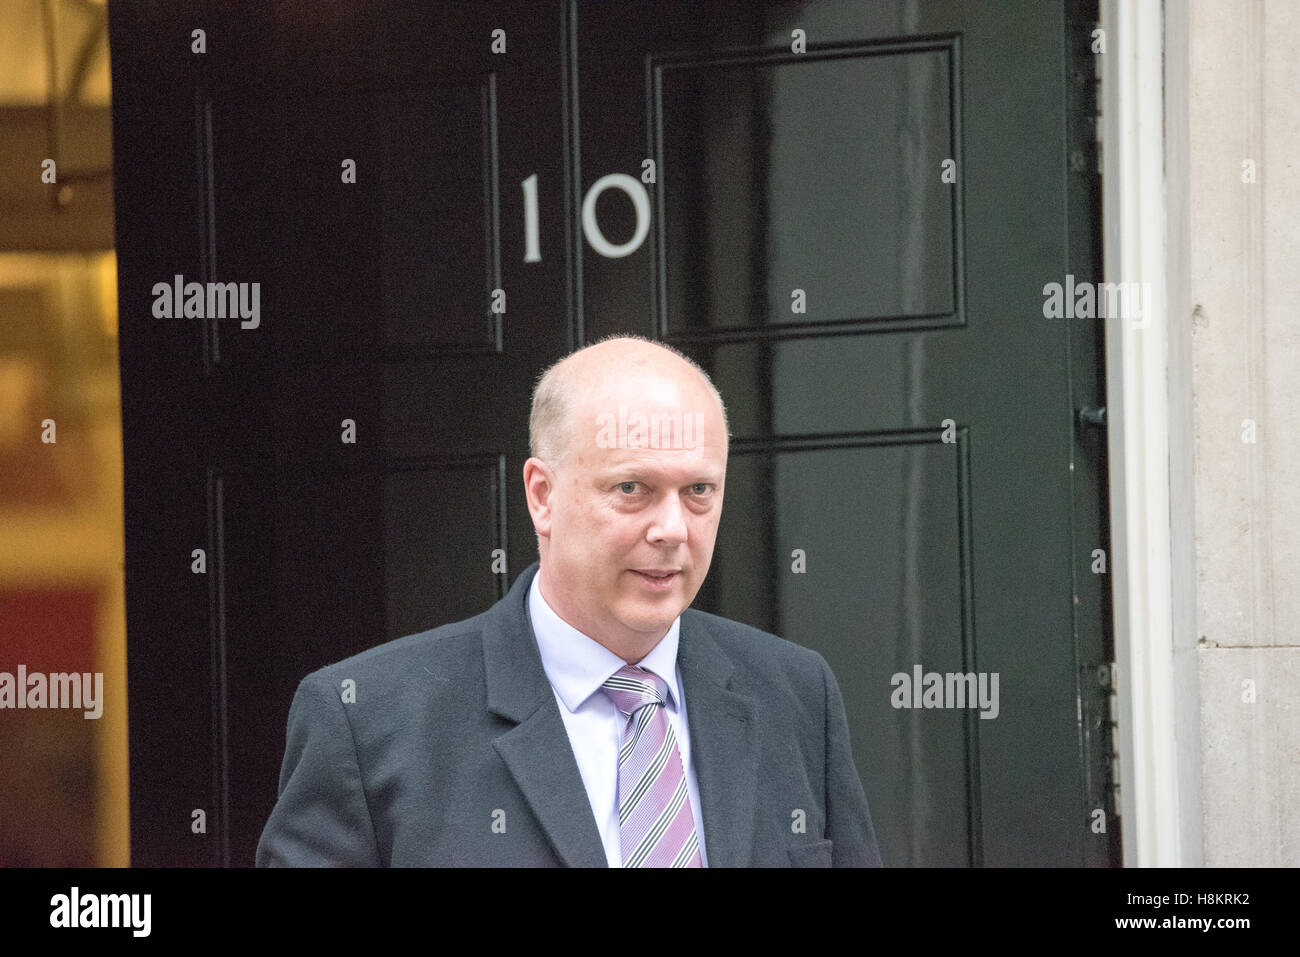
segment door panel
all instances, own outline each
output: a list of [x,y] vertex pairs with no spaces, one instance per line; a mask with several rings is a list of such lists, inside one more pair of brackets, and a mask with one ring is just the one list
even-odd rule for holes
[[[890,705],[888,675],[911,672],[916,661],[937,672],[962,672],[971,650],[962,597],[970,571],[963,550],[961,446],[944,445],[933,432],[735,444],[729,465],[725,514],[715,557],[712,605],[738,618],[798,639],[826,653],[845,695],[857,759],[880,831],[892,837],[900,821],[916,822],[907,847],[886,846],[896,859],[908,852],[929,864],[964,865],[974,821],[951,809],[978,811],[968,792],[967,744],[981,724],[960,711],[911,712],[907,722]],[[791,562],[766,561],[757,569],[731,566],[732,556],[753,554],[757,524],[769,556],[791,556],[799,548],[807,555],[807,573],[790,574]],[[779,502],[781,509],[745,511],[750,503]],[[756,590],[755,578],[769,586]]]
[[[806,53],[774,52],[653,56],[650,61],[651,137],[661,172],[659,220],[663,228],[660,323],[671,337],[715,336],[726,331],[790,335],[853,331],[888,323],[895,329],[957,322],[955,268],[957,249],[959,194],[933,174],[936,159],[957,155],[949,117],[953,109],[957,38],[928,43],[897,41]],[[740,243],[762,257],[765,283],[730,298],[725,295],[733,276],[724,246]],[[812,302],[806,312],[791,313],[791,290],[803,288]],[[691,228],[705,229],[711,255],[699,256]],[[748,148],[719,156],[699,145],[721,141],[728,151],[745,142]],[[735,141],[731,130],[748,122],[754,125]],[[706,309],[713,298],[732,308]],[[764,188],[760,198],[748,195],[757,183]],[[710,224],[731,226],[711,233]]]

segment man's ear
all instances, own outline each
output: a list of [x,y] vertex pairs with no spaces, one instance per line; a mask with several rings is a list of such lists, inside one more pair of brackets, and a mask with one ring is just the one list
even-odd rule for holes
[[530,457],[523,465],[523,478],[527,504],[536,532],[539,536],[549,537],[552,514],[551,513],[550,498],[555,486],[554,476],[549,467],[540,458]]

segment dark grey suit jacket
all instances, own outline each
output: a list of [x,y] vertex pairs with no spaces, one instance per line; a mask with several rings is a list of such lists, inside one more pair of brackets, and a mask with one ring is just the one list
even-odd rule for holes
[[[306,676],[291,704],[278,799],[256,849],[257,866],[349,865],[354,866],[607,866],[598,827],[530,626],[525,600],[537,563],[520,575],[506,597],[477,617],[389,642]],[[682,615],[678,657],[687,705],[693,759],[699,786],[707,860],[710,866],[877,866],[881,863],[865,796],[852,756],[841,694],[820,654],[742,624],[688,608]],[[355,702],[343,702],[344,681],[354,682]]]

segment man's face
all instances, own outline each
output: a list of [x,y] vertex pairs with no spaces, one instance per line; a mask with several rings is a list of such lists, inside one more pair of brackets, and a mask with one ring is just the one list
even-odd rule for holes
[[565,620],[598,641],[628,646],[657,641],[695,597],[710,566],[722,506],[726,463],[726,440],[721,413],[711,393],[699,382],[652,378],[620,384],[590,398],[575,409],[568,456],[551,472],[554,482],[547,502],[548,532],[542,539],[545,595]]

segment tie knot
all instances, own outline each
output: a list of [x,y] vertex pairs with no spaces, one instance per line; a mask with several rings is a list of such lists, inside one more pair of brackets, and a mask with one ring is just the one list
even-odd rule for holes
[[631,716],[647,704],[664,704],[666,692],[666,683],[652,672],[634,665],[626,665],[604,682],[602,689],[622,714]]

